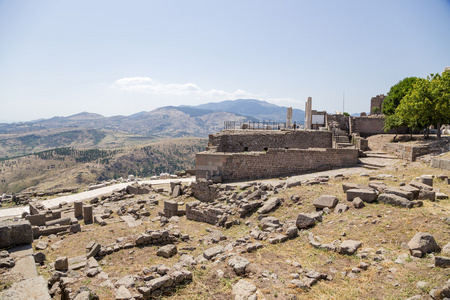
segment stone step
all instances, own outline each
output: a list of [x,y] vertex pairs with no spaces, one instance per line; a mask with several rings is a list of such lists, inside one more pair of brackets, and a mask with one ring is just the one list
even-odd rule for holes
[[366,164],[359,164],[357,165],[366,169],[374,170],[378,170],[382,169],[382,167],[374,166]]
[[365,153],[367,157],[377,158],[392,159],[398,159],[398,157],[386,154],[377,154],[369,153]]

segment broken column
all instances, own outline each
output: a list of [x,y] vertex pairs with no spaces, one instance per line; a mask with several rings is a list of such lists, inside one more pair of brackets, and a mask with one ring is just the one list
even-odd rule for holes
[[312,111],[311,113],[312,107],[312,98],[310,97],[308,97],[308,99],[306,103],[305,104],[305,129],[311,129],[312,123]]
[[287,122],[286,127],[288,128],[292,128],[292,113],[293,115],[292,107],[288,107],[287,110]]
[[75,218],[82,218],[83,216],[83,205],[82,201],[75,201],[74,204],[74,214]]
[[91,224],[93,221],[93,209],[92,205],[85,205],[83,208],[83,213],[84,223],[87,224]]

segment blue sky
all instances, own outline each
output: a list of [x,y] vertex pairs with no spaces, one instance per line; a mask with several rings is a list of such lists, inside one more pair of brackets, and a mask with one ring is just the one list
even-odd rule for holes
[[408,76],[426,77],[430,73],[442,72],[445,66],[450,66],[450,1],[439,0],[357,1],[283,1],[186,0],[136,1],[71,0],[63,1],[24,1],[0,0],[0,87],[1,121],[24,121],[55,116],[66,116],[85,111],[106,115],[127,115],[168,105],[191,105],[240,98],[255,98],[281,105],[303,109],[307,97],[313,97],[313,110],[342,111],[343,90],[345,92],[345,111],[352,113],[369,110],[370,98],[389,91],[389,87]]

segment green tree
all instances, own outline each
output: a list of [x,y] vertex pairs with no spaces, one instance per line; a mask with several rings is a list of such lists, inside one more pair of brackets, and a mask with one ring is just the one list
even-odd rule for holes
[[425,79],[421,79],[417,80],[412,89],[401,101],[399,106],[395,110],[396,115],[403,120],[410,127],[425,128],[432,124],[437,126],[437,137],[441,138],[440,129],[441,125],[450,122],[450,72],[445,72],[442,74],[432,74]]
[[414,77],[408,77],[398,82],[398,83],[391,87],[387,95],[383,101],[382,113],[385,115],[393,115],[395,112],[395,110],[399,105],[402,99],[412,90],[413,86],[420,78]]

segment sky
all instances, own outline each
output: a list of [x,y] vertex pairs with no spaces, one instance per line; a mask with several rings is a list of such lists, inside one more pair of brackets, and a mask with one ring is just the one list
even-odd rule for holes
[[354,113],[369,111],[371,97],[387,93],[392,85],[409,76],[425,77],[431,73],[443,72],[444,67],[450,66],[450,0],[381,0],[377,1],[345,0],[314,1],[294,0],[226,0],[138,0],[117,1],[111,0],[18,0],[0,0],[0,122],[15,122],[70,115],[85,111],[106,116],[132,114],[165,106],[191,105],[243,98],[264,100],[279,105],[303,109],[308,97],[312,97],[313,109]]

